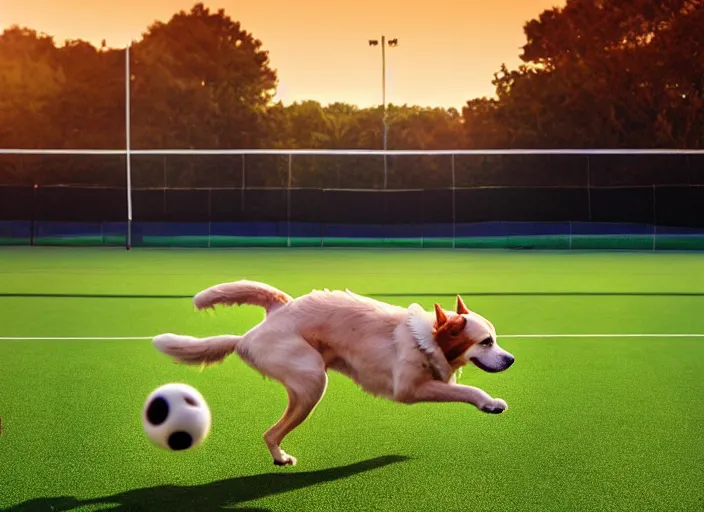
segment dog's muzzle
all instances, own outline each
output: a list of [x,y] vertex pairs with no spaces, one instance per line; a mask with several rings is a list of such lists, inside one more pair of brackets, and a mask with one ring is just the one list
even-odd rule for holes
[[491,373],[495,373],[499,372],[504,371],[510,367],[514,363],[515,359],[512,355],[508,354],[504,354],[492,361],[493,364],[488,364],[477,357],[471,357],[470,361],[482,370]]

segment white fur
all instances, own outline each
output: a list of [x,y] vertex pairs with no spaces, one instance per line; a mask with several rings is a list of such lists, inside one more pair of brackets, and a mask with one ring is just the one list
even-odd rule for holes
[[418,344],[421,349],[426,352],[433,352],[437,347],[433,335],[433,324],[428,314],[420,305],[413,303],[408,308],[408,315],[407,324]]

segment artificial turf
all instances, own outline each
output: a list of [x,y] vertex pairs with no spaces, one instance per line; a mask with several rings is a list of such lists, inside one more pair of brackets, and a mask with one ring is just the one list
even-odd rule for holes
[[[223,364],[203,370],[176,365],[144,341],[20,341],[0,340],[0,507],[14,510],[215,510],[223,508],[270,510],[581,510],[703,510],[704,501],[704,337],[514,338],[499,339],[517,360],[507,372],[492,375],[467,367],[459,382],[479,386],[510,404],[507,413],[488,416],[465,404],[400,405],[366,395],[345,378],[332,373],[326,395],[311,417],[284,440],[283,448],[299,459],[298,467],[274,468],[261,435],[282,414],[287,398],[279,384],[264,379],[233,356]],[[0,337],[87,337],[150,336],[164,332],[204,335],[244,331],[262,318],[262,311],[248,306],[212,314],[194,312],[190,295],[215,283],[243,278],[263,280],[295,296],[317,288],[348,288],[392,303],[452,306],[455,292],[463,293],[468,306],[489,317],[501,334],[704,334],[704,257],[696,253],[617,253],[465,251],[461,250],[246,249],[224,250],[5,248],[0,251]],[[153,447],[141,430],[140,413],[144,399],[153,388],[172,380],[190,383],[203,393],[213,412],[213,431],[201,448],[172,454]]]

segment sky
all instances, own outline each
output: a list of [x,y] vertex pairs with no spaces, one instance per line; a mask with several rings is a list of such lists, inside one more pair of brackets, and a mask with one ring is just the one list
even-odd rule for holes
[[[398,47],[387,48],[387,99],[388,103],[461,108],[468,99],[495,95],[491,80],[503,62],[512,68],[519,64],[520,47],[525,43],[522,25],[548,8],[565,5],[563,0],[306,0],[218,0],[202,2],[213,11],[222,8],[245,29],[263,42],[263,48],[269,52],[271,66],[278,71],[279,85],[276,98],[286,103],[314,98],[324,104],[336,101],[353,103],[363,107],[382,104],[382,71],[380,46],[369,47],[368,39],[398,38]],[[189,11],[197,0],[0,0],[0,30],[16,24],[54,36],[57,42],[80,38],[98,45],[105,38],[109,47],[123,47],[131,40],[138,40],[154,20],[167,21],[179,10]]]

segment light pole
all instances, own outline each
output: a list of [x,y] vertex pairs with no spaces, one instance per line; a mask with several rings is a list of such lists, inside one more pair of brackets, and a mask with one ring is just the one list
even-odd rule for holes
[[[382,122],[383,124],[383,150],[386,151],[387,149],[388,131],[387,118],[386,89],[386,54],[385,49],[387,44],[386,37],[382,34],[381,39],[382,67],[382,92],[383,114]],[[387,156],[385,152],[384,157],[384,190],[387,186]],[[398,38],[388,40],[388,47],[394,47],[398,46]],[[379,40],[374,39],[368,41],[370,46],[379,46]]]

